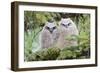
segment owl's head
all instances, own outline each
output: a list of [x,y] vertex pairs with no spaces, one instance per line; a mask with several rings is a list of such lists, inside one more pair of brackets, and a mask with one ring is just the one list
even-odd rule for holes
[[59,26],[62,26],[67,29],[67,28],[71,27],[75,25],[71,19],[69,18],[62,18],[59,24],[61,25]]
[[57,31],[57,27],[55,23],[55,22],[47,22],[45,25],[44,29],[50,32],[51,33],[53,33],[56,29]]

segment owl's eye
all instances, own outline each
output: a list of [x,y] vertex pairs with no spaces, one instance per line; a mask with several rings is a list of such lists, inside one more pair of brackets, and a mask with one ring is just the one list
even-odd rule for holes
[[56,29],[56,27],[53,27],[53,29]]
[[46,26],[45,28],[48,29],[50,28]]
[[62,23],[61,25],[66,26],[66,25]]
[[70,23],[66,24],[69,26],[72,24]]

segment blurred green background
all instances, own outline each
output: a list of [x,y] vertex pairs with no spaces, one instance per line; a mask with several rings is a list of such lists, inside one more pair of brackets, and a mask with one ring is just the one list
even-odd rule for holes
[[[24,11],[24,61],[38,61],[51,60],[55,60],[72,59],[83,59],[90,58],[90,14],[86,14],[72,13],[67,13],[51,12],[45,12],[29,11]],[[57,25],[58,25],[58,23],[62,17],[65,18],[69,17],[70,18],[72,19],[78,28],[79,32],[79,36],[74,37],[78,40],[79,45],[77,46],[72,47],[68,48],[63,48],[65,49],[61,50],[58,48],[54,48],[44,49],[40,50],[39,36],[41,31],[42,30],[44,25],[45,25],[45,22],[50,21],[52,19],[54,19],[55,20]]]

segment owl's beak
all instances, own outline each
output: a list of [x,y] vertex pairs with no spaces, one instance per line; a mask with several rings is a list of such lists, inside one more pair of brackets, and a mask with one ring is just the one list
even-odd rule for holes
[[54,32],[53,31],[52,27],[50,30],[49,28],[50,33]]
[[64,26],[67,28],[68,28],[68,25]]

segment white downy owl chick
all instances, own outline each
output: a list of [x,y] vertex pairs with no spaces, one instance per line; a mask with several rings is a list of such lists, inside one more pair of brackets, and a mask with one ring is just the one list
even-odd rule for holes
[[56,45],[57,47],[62,49],[66,47],[75,46],[77,46],[78,42],[77,44],[77,40],[67,40],[66,38],[73,35],[78,35],[78,30],[74,22],[69,18],[62,18],[59,24],[59,31],[60,33],[57,44]]
[[43,28],[43,29],[41,33],[41,48],[45,49],[46,48],[52,48],[55,44],[56,43],[59,36],[58,28],[57,27],[55,23],[56,22],[47,22]]

